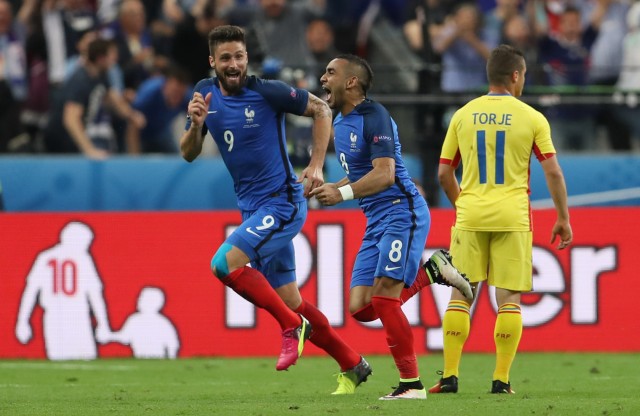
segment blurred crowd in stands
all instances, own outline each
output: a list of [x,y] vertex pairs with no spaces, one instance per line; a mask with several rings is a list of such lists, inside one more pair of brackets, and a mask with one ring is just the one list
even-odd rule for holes
[[[177,153],[175,128],[181,121],[194,83],[212,74],[208,61],[207,33],[220,24],[235,24],[246,28],[252,74],[296,84],[322,96],[318,80],[328,62],[338,53],[353,53],[369,59],[378,75],[371,95],[399,92],[393,83],[405,76],[416,80],[405,94],[429,98],[400,106],[411,113],[414,126],[401,136],[411,151],[418,149],[425,166],[424,182],[429,182],[437,163],[447,121],[458,103],[437,98],[483,93],[486,85],[485,62],[491,49],[501,43],[513,44],[525,52],[528,64],[526,95],[539,93],[554,105],[540,107],[550,121],[557,148],[568,150],[601,150],[603,136],[607,150],[637,150],[640,139],[640,111],[635,93],[640,93],[640,2],[627,0],[119,0],[0,0],[0,153],[82,153],[98,160],[113,154]],[[309,127],[303,117],[289,120],[290,149],[294,163],[304,164],[308,155]],[[613,103],[606,105],[592,99],[602,96]],[[389,47],[394,36],[402,41]],[[593,100],[580,100],[585,93]],[[578,95],[574,101],[561,98]]]

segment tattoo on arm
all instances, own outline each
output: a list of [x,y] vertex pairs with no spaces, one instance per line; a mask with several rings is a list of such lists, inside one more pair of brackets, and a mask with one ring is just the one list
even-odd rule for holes
[[332,118],[332,112],[327,103],[322,100],[318,97],[313,94],[309,93],[309,97],[307,107],[302,115],[312,117],[315,119],[322,118]]

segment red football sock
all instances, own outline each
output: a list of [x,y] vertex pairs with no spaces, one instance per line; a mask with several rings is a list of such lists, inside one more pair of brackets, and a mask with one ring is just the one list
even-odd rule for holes
[[312,328],[312,332],[309,339],[312,343],[325,351],[338,362],[343,372],[352,368],[360,362],[361,356],[342,340],[336,332],[331,326],[325,315],[316,307],[304,299],[295,312],[305,317],[310,323]]
[[430,285],[433,283],[429,276],[422,266],[418,268],[418,272],[416,278],[413,283],[409,288],[404,288],[401,293],[400,298],[402,304],[403,304],[421,290],[425,287]]
[[369,303],[357,311],[352,313],[352,317],[357,320],[361,322],[370,322],[379,318],[371,303]]
[[397,298],[378,296],[372,296],[372,303],[373,307],[381,320],[386,333],[388,343],[390,350],[400,374],[400,379],[410,379],[419,378],[417,361],[413,345],[414,340],[412,331],[409,323],[405,315],[401,309],[401,300]]
[[229,273],[226,277],[220,279],[225,285],[229,287],[241,296],[255,305],[268,311],[279,323],[282,330],[299,326],[301,322],[301,318],[286,305],[270,285],[265,277],[258,271],[250,267],[246,266]]
[[[430,285],[433,283],[429,276],[423,267],[422,266],[418,268],[418,270],[416,278],[413,283],[409,288],[403,288],[403,289],[400,295],[401,304],[403,304],[425,287]],[[368,322],[373,321],[379,318],[371,303],[369,303],[351,315],[360,322]]]

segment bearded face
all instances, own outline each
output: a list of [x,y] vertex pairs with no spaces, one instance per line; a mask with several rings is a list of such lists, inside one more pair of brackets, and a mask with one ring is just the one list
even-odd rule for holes
[[235,95],[242,89],[246,82],[247,75],[248,57],[245,45],[241,42],[233,41],[235,42],[227,42],[217,45],[214,57],[210,57],[210,62],[220,83],[220,85],[225,95]]

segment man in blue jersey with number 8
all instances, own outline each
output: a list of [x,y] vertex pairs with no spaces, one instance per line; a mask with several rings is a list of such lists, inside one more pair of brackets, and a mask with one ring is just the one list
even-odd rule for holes
[[[255,305],[268,311],[280,324],[282,331],[282,349],[276,366],[276,370],[285,370],[297,362],[307,339],[330,354],[340,365],[339,385],[334,394],[349,394],[372,373],[369,364],[337,335],[322,312],[301,297],[296,283],[293,239],[302,228],[307,214],[306,197],[310,190],[324,183],[322,169],[330,134],[332,114],[326,103],[307,91],[292,87],[280,81],[269,81],[247,75],[248,58],[243,30],[236,26],[219,26],[209,33],[210,65],[215,71],[215,77],[201,80],[195,87],[193,97],[188,106],[188,118],[180,146],[183,157],[190,163],[201,153],[205,133],[210,132],[232,177],[243,222],[217,250],[211,261],[212,273],[224,284]],[[287,154],[284,122],[286,112],[313,118],[313,147],[310,163],[297,179]]]
[[333,122],[335,151],[347,176],[336,184],[328,183],[311,190],[321,204],[330,205],[356,198],[367,219],[367,226],[361,247],[356,258],[352,274],[349,306],[353,317],[360,321],[370,321],[379,318],[383,324],[391,352],[400,374],[400,383],[394,391],[380,398],[384,400],[411,399],[426,399],[426,391],[420,380],[411,327],[401,308],[401,304],[430,283],[448,284],[473,297],[469,283],[454,267],[446,251],[438,250],[424,265],[420,264],[430,226],[430,214],[426,202],[412,181],[401,157],[401,148],[396,124],[384,107],[366,96],[373,79],[373,72],[365,59],[352,55],[339,55],[328,64],[321,81],[329,106],[340,111]]

